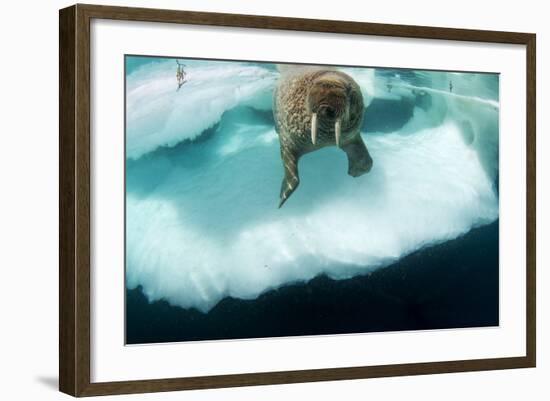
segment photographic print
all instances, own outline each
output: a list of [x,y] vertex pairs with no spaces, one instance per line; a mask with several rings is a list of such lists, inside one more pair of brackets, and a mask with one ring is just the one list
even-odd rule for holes
[[447,329],[499,326],[499,74],[487,72],[442,71],[362,66],[315,65],[125,55],[125,220],[126,344],[130,344]]

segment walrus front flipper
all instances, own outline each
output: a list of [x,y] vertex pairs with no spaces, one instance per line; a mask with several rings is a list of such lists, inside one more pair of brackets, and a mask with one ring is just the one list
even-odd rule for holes
[[357,177],[370,171],[372,167],[373,161],[359,133],[357,134],[352,141],[341,147],[346,153],[348,157],[348,174],[354,177]]
[[284,165],[285,175],[282,182],[280,194],[280,199],[279,208],[281,208],[286,201],[299,185],[299,178],[297,166],[298,162],[298,159],[295,154],[290,151],[281,144],[281,156]]

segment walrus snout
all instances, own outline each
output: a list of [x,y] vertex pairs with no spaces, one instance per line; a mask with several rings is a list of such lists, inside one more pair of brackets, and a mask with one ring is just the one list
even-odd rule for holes
[[325,117],[326,118],[331,120],[335,120],[339,113],[338,113],[336,108],[327,105],[325,106],[321,106],[319,109],[318,113]]
[[340,147],[342,120],[347,118],[349,111],[349,102],[339,89],[333,91],[331,87],[330,93],[326,94],[319,99],[320,96],[318,92],[311,91],[309,95],[309,111],[311,114],[311,141],[314,146],[316,143],[319,120],[323,121],[323,125],[331,124],[334,128],[336,146]]

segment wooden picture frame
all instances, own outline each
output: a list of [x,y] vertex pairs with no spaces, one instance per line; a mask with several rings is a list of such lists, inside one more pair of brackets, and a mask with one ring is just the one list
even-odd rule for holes
[[[534,367],[536,359],[535,276],[535,199],[536,193],[535,184],[536,57],[536,38],[535,34],[352,22],[260,16],[102,6],[80,4],[60,10],[59,21],[60,68],[59,73],[60,172],[59,213],[60,234],[59,341],[59,391],[75,396],[87,396],[257,385],[351,379]],[[527,99],[526,139],[527,143],[526,244],[526,356],[512,357],[390,365],[268,372],[226,375],[92,383],[90,378],[91,348],[90,317],[90,213],[91,209],[90,184],[90,20],[101,19],[248,28],[264,28],[280,30],[338,33],[411,38],[526,45]]]

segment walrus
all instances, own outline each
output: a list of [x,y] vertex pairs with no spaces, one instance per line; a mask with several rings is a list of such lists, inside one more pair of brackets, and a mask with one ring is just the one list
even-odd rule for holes
[[302,155],[329,146],[339,146],[348,156],[348,174],[357,177],[370,171],[373,161],[360,134],[364,111],[363,97],[359,86],[348,74],[331,68],[300,67],[292,69],[287,67],[283,70],[273,96],[273,110],[276,130],[279,136],[281,156],[284,167],[284,176],[281,187],[279,209],[283,205],[299,185],[298,162]]

